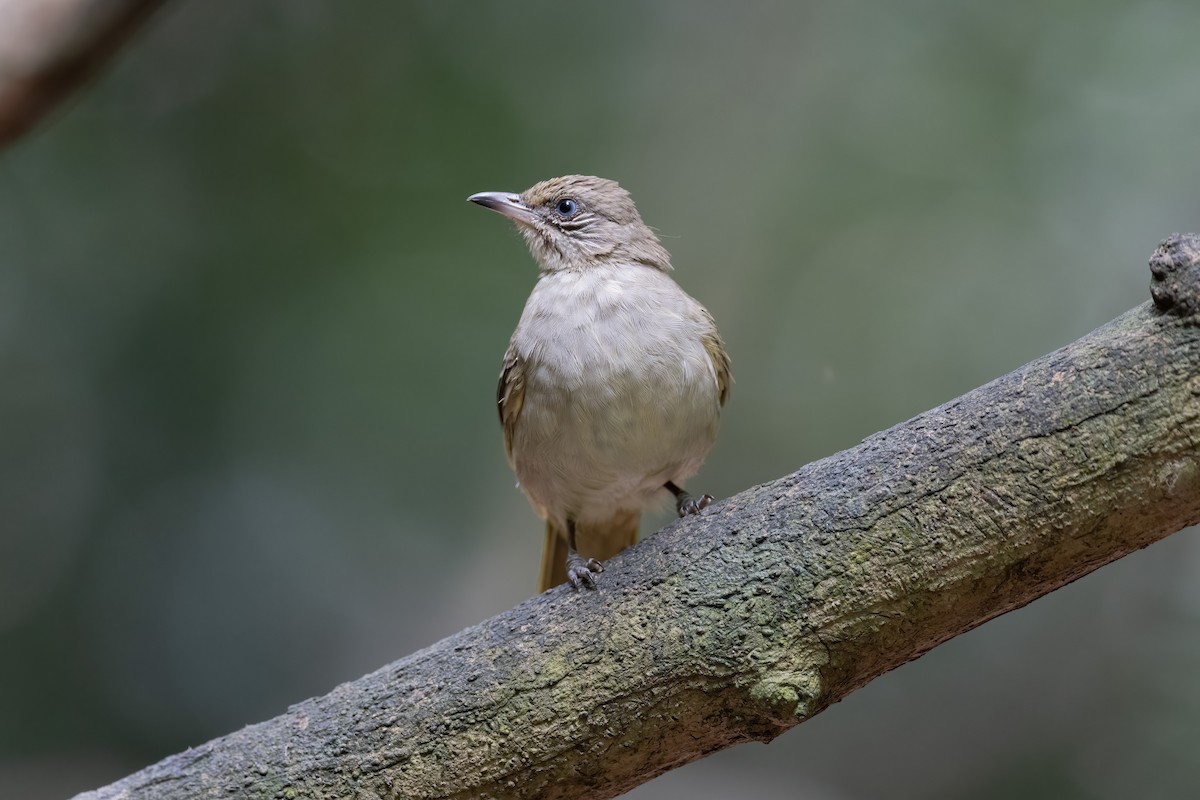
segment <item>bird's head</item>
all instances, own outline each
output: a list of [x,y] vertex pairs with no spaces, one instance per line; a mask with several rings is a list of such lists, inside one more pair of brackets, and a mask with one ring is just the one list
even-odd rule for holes
[[543,271],[579,269],[605,263],[637,263],[663,270],[671,270],[670,257],[650,228],[644,224],[628,192],[611,180],[590,176],[573,175],[550,179],[536,184],[520,194],[500,192],[485,192],[472,195],[468,200],[507,216],[515,222],[527,241],[533,255]]

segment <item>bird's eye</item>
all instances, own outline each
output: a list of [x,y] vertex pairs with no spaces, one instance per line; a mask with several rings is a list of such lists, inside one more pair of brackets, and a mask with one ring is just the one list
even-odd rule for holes
[[557,214],[561,217],[566,218],[572,216],[578,209],[577,203],[574,199],[566,198],[560,200],[555,207]]

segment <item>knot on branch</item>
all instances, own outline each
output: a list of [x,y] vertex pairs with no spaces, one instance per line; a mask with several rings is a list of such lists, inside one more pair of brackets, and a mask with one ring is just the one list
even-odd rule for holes
[[1193,318],[1200,314],[1200,236],[1193,234],[1180,234],[1176,233],[1163,240],[1150,258],[1149,265],[1152,276],[1150,289],[1152,298],[1158,309],[1185,318]]
[[816,701],[824,692],[819,672],[808,670],[771,669],[750,688],[750,697],[763,705],[769,718],[782,728],[788,728],[817,712]]

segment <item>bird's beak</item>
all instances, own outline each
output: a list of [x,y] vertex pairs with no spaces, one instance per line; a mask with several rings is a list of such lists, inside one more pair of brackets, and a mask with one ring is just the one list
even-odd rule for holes
[[506,192],[482,192],[469,196],[467,200],[499,213],[519,223],[531,225],[538,219],[533,211],[522,201],[520,195]]

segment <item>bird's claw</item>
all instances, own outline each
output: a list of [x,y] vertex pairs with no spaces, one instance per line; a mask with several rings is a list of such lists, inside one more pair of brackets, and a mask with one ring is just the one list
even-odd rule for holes
[[594,558],[586,558],[572,552],[567,558],[567,578],[575,590],[579,590],[585,587],[591,589],[595,589],[595,576],[603,571],[603,565]]
[[681,518],[690,515],[697,514],[712,503],[714,498],[708,494],[703,494],[698,497],[684,494],[679,499],[677,505],[678,513]]

